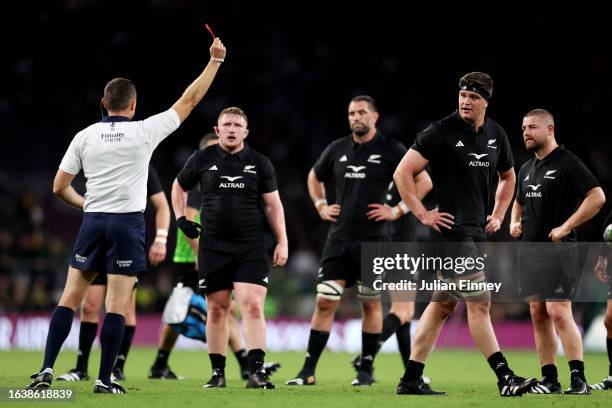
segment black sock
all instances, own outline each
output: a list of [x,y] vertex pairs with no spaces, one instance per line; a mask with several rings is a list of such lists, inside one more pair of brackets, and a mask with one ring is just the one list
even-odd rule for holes
[[607,350],[609,362],[609,376],[612,376],[612,338],[607,338]]
[[359,370],[371,374],[372,370],[373,362],[375,355],[379,348],[378,343],[381,333],[372,333],[362,332],[362,352],[361,365]]
[[209,354],[209,359],[210,357],[211,364],[213,371],[215,371],[220,372],[224,377],[225,373],[226,357],[220,354]]
[[81,322],[80,326],[79,339],[78,351],[76,368],[78,371],[87,372],[88,370],[88,361],[89,357],[92,347],[94,341],[97,333],[98,323]]
[[308,342],[307,354],[301,373],[308,375],[314,375],[314,374],[319,358],[323,351],[330,336],[330,332],[314,330],[311,329]]
[[260,349],[253,349],[248,351],[248,360],[250,372],[252,374],[263,369],[265,354],[264,350]]
[[577,360],[572,360],[568,362],[570,370],[571,376],[571,377],[576,376],[577,376],[586,382],[586,380],[584,372],[584,365],[583,361]]
[[71,329],[74,313],[72,309],[62,306],[57,306],[53,312],[49,325],[49,329],[45,349],[43,365],[40,371],[42,371],[47,368],[53,368],[55,362],[61,348]]
[[406,367],[410,358],[411,348],[411,323],[407,322],[398,328],[396,332],[396,336],[398,344],[399,351],[405,368]]
[[547,381],[553,383],[558,383],[558,376],[557,367],[553,364],[549,364],[541,367],[541,369],[542,377],[543,381]]
[[425,364],[411,360],[410,359],[406,365],[406,369],[402,379],[403,382],[415,381],[421,378],[424,370]]
[[506,359],[501,351],[498,351],[489,356],[487,360],[490,366],[493,370],[500,381],[507,375],[513,374],[512,370],[509,367]]
[[125,324],[125,320],[123,316],[115,313],[107,313],[103,322],[100,336],[101,350],[101,355],[100,368],[98,378],[103,384],[108,385],[111,383],[110,379],[113,366],[117,356],[123,337]]
[[153,365],[153,368],[158,369],[162,369],[168,367],[168,361],[171,350],[166,350],[158,349],[156,359]]
[[137,326],[125,326],[124,334],[115,365],[116,368],[123,370],[131,345],[134,334],[136,327]]
[[398,316],[392,313],[388,313],[383,320],[382,330],[378,340],[378,344],[376,349],[375,354],[376,355],[385,342],[395,333],[401,325],[401,322]]
[[241,370],[249,369],[248,368],[248,354],[246,350],[245,349],[241,349],[235,352],[234,353],[234,354],[240,366]]

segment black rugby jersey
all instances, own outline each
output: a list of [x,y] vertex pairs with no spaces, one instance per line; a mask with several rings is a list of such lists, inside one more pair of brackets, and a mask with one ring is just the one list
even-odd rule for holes
[[261,240],[263,236],[265,219],[260,203],[262,194],[273,192],[277,190],[275,171],[269,159],[246,145],[239,153],[231,154],[216,144],[203,150],[195,152],[188,160],[176,178],[184,190],[191,190],[199,181],[202,196],[201,219],[203,227],[202,235],[232,241],[246,241]]
[[384,204],[386,200],[386,195],[394,172],[407,150],[403,144],[378,132],[370,142],[360,144],[353,141],[352,135],[335,140],[325,149],[313,167],[317,179],[322,182],[333,181],[336,189],[336,203],[341,206],[340,215],[337,222],[331,224],[328,239],[348,241],[358,241],[362,239],[388,235],[391,231],[384,222],[377,222],[367,219],[368,205],[373,203]]
[[[560,145],[540,161],[534,157],[525,163],[522,167],[517,178],[517,186],[516,200],[522,207],[523,241],[544,242],[551,241],[548,236],[551,230],[562,225],[576,210],[589,190],[600,185],[598,181],[580,159]],[[571,241],[577,239],[574,230],[563,241]]]
[[152,165],[149,165],[148,171],[147,186],[147,196],[149,197],[153,195],[163,191],[159,177],[156,171]]
[[485,122],[478,132],[455,111],[453,114],[431,125],[417,136],[415,142],[411,148],[419,152],[429,163],[430,173],[440,212],[447,212],[455,216],[452,232],[466,235],[483,237],[487,217],[493,210],[494,187],[497,181],[497,172],[505,172],[513,167],[513,158],[507,134],[502,127],[490,118],[486,118]]

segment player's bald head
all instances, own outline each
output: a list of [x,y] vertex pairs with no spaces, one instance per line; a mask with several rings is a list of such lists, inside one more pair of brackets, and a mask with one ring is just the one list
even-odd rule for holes
[[533,117],[537,117],[539,120],[543,122],[543,124],[547,126],[550,125],[554,126],[554,118],[553,116],[548,110],[539,108],[540,109],[534,109],[528,112],[525,116],[525,118]]

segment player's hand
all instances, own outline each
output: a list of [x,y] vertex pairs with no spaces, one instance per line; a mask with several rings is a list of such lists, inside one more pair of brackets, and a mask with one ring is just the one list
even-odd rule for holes
[[571,230],[566,227],[564,225],[555,228],[550,232],[548,237],[554,242],[559,242],[568,235],[570,234]]
[[367,206],[372,209],[366,213],[367,217],[372,220],[377,221],[393,221],[400,218],[403,214],[401,211],[394,214],[393,210],[390,206],[374,203]]
[[210,51],[211,60],[219,62],[223,62],[225,58],[226,54],[226,49],[219,37],[216,37],[213,42],[211,46],[209,51]]
[[516,223],[511,223],[510,228],[510,234],[513,238],[518,239],[520,239],[523,231],[521,222],[514,222]]
[[199,237],[202,226],[199,224],[189,220],[184,216],[183,216],[176,220],[178,226],[181,230],[187,237],[191,239],[195,239]]
[[152,266],[156,266],[160,264],[164,260],[166,256],[166,244],[159,241],[154,241],[150,248],[149,253],[149,260]]
[[287,262],[288,256],[288,244],[286,243],[280,243],[276,245],[273,256],[273,261],[272,266],[274,267],[278,267],[283,266]]
[[500,228],[502,223],[501,219],[497,217],[492,215],[488,215],[487,218],[487,222],[485,227],[485,231],[487,234],[491,234],[497,232]]
[[428,211],[417,217],[422,224],[431,228],[435,230],[436,232],[441,233],[440,227],[451,230],[454,223],[454,216],[448,213],[440,213],[437,208],[431,211]]
[[326,205],[322,206],[319,212],[320,218],[326,221],[337,222],[337,217],[339,216],[341,208],[340,205],[336,204],[331,204],[333,205]]
[[597,279],[603,283],[606,284],[609,282],[609,278],[606,271],[607,269],[608,260],[607,257],[604,257],[600,255],[598,257],[597,263],[594,268],[594,272]]

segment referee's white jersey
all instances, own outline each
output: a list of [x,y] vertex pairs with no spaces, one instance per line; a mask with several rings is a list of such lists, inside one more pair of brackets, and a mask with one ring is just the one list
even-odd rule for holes
[[179,115],[172,109],[163,112],[141,121],[129,121],[123,117],[106,117],[100,122],[94,124],[77,133],[64,156],[59,167],[63,171],[73,175],[78,174],[82,169],[87,180],[84,207],[84,212],[125,213],[143,211],[146,206],[148,167],[154,149],[169,135],[180,126]]

